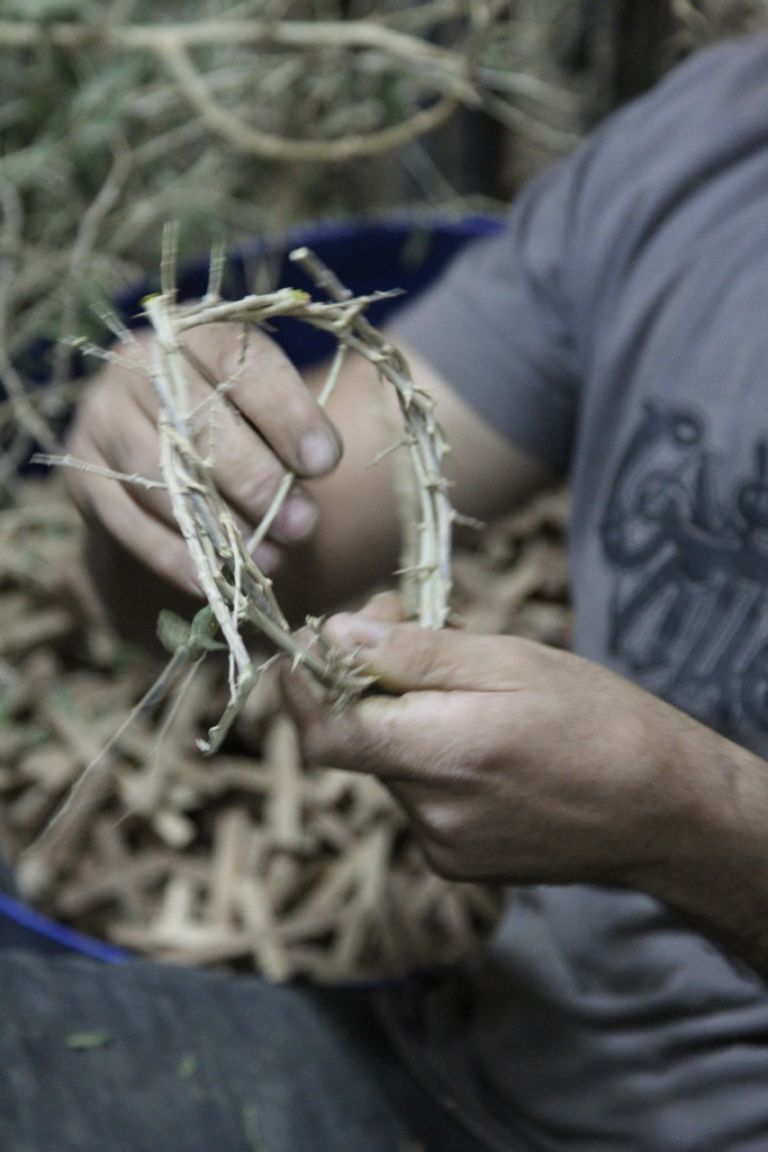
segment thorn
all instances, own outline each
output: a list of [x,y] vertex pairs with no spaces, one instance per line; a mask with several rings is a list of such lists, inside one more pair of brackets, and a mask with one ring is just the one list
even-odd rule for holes
[[370,469],[401,448],[408,447],[413,444],[413,438],[405,438],[389,446],[378,453],[374,457],[366,466],[366,469]]
[[465,515],[453,509],[451,517],[455,524],[469,528],[478,531],[484,530],[486,526],[485,522],[479,519]]
[[403,575],[419,575],[423,580],[427,578],[437,570],[437,566],[433,564],[429,565],[418,565],[397,569],[393,574],[398,576]]

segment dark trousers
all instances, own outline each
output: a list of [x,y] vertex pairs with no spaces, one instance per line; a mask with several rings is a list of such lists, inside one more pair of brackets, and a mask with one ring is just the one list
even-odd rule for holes
[[483,1148],[440,1101],[421,1086],[402,1066],[387,1039],[375,1009],[373,990],[271,986],[254,977],[176,968],[136,960],[114,966],[72,956],[46,954],[24,945],[0,918],[0,1149],[4,1152],[290,1152],[482,1152]]

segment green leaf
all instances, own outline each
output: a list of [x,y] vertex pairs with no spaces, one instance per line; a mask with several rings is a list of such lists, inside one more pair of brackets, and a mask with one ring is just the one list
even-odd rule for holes
[[193,1053],[187,1053],[182,1058],[179,1063],[177,1070],[177,1078],[182,1081],[189,1080],[195,1076],[198,1068],[198,1059]]
[[192,620],[189,639],[192,648],[199,653],[205,651],[209,652],[225,650],[228,646],[215,638],[219,626],[211,609],[207,607],[200,610]]
[[75,1051],[84,1051],[106,1047],[111,1043],[111,1035],[105,1030],[96,1030],[92,1031],[87,1031],[71,1033],[66,1037],[65,1044],[66,1048]]
[[162,645],[169,653],[174,654],[181,648],[186,647],[189,643],[192,629],[190,623],[171,611],[164,608],[159,614],[157,626],[157,635]]

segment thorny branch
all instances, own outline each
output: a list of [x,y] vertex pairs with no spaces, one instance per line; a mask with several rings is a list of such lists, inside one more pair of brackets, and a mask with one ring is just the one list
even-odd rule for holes
[[[243,541],[229,513],[212,484],[207,463],[195,448],[196,432],[189,422],[183,346],[183,333],[208,323],[262,324],[277,316],[292,316],[335,336],[341,349],[348,348],[365,357],[396,392],[419,495],[420,518],[418,552],[409,568],[418,575],[421,588],[418,619],[426,627],[441,627],[448,613],[452,511],[442,472],[442,458],[448,449],[428,396],[412,382],[404,357],[361,315],[371,297],[353,298],[311,252],[302,248],[291,255],[332,298],[331,302],[319,302],[290,289],[228,302],[209,297],[194,305],[178,305],[169,291],[146,301],[147,314],[157,336],[152,381],[159,401],[164,480],[211,607],[225,635],[231,630],[230,652],[242,678],[247,667],[234,639],[239,621],[231,618],[231,603],[244,588],[247,593],[240,611],[278,646],[306,662],[311,671],[336,693],[347,691],[332,660],[298,650],[272,595],[271,585],[254,564],[249,546],[262,539],[290,490],[291,476],[285,479],[251,542]],[[341,352],[335,359],[321,397],[326,402],[341,366]],[[216,553],[218,569],[211,572],[211,547]]]
[[[371,678],[355,667],[354,658],[333,649],[321,634],[319,620],[308,618],[311,643],[292,631],[274,595],[272,584],[253,561],[252,549],[265,535],[291,490],[294,474],[287,473],[254,535],[246,541],[212,478],[212,464],[200,450],[201,406],[190,404],[187,374],[191,361],[183,339],[190,330],[211,323],[262,325],[278,316],[290,316],[332,335],[339,343],[319,399],[324,406],[331,396],[347,351],[355,351],[375,367],[381,381],[395,390],[403,424],[402,440],[393,448],[406,447],[413,472],[419,520],[414,534],[403,524],[404,539],[416,541],[414,554],[404,556],[403,575],[417,589],[417,618],[424,627],[440,628],[448,618],[451,583],[451,539],[454,514],[441,465],[448,448],[430,397],[412,381],[405,358],[362,315],[368,304],[386,294],[354,297],[309,249],[299,249],[290,255],[331,299],[317,302],[308,293],[287,289],[227,302],[218,297],[219,270],[213,267],[208,294],[198,303],[178,304],[175,291],[175,240],[165,246],[162,277],[164,291],[145,300],[146,315],[155,333],[150,360],[144,369],[158,400],[161,476],[207,603],[176,643],[171,660],[120,731],[153,706],[177,684],[180,676],[214,648],[226,647],[229,663],[229,701],[224,714],[200,747],[209,754],[218,749],[266,665],[253,662],[243,630],[252,625],[278,650],[309,670],[340,706],[370,688]],[[37,845],[38,849],[65,817],[77,817],[76,801],[107,762],[102,754],[87,767]],[[207,411],[227,402],[227,390],[206,371],[204,375],[212,389]],[[89,467],[69,456],[40,459],[71,467]],[[141,476],[113,474],[113,479],[143,484]],[[161,636],[165,641],[173,629],[161,619]]]

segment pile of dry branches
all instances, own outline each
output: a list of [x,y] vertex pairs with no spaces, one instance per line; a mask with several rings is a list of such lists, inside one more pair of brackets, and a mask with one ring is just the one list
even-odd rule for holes
[[[215,657],[203,665],[183,696],[143,713],[109,752],[109,771],[62,838],[51,838],[33,870],[19,869],[43,909],[83,930],[160,958],[186,963],[229,962],[253,966],[276,979],[302,972],[322,980],[397,970],[460,956],[489,931],[500,909],[500,892],[447,883],[432,874],[405,830],[403,818],[376,781],[327,769],[308,772],[299,765],[296,738],[268,673],[237,718],[225,752],[206,759],[196,744],[220,715],[228,696],[226,666]],[[157,675],[157,664],[116,641],[87,600],[78,561],[81,530],[76,516],[56,485],[24,482],[17,507],[0,514],[0,844],[14,860],[38,836],[76,779],[101,751]],[[487,533],[478,548],[459,550],[455,558],[456,604],[470,627],[523,634],[566,645],[569,625],[561,538],[566,506],[557,493]]]

